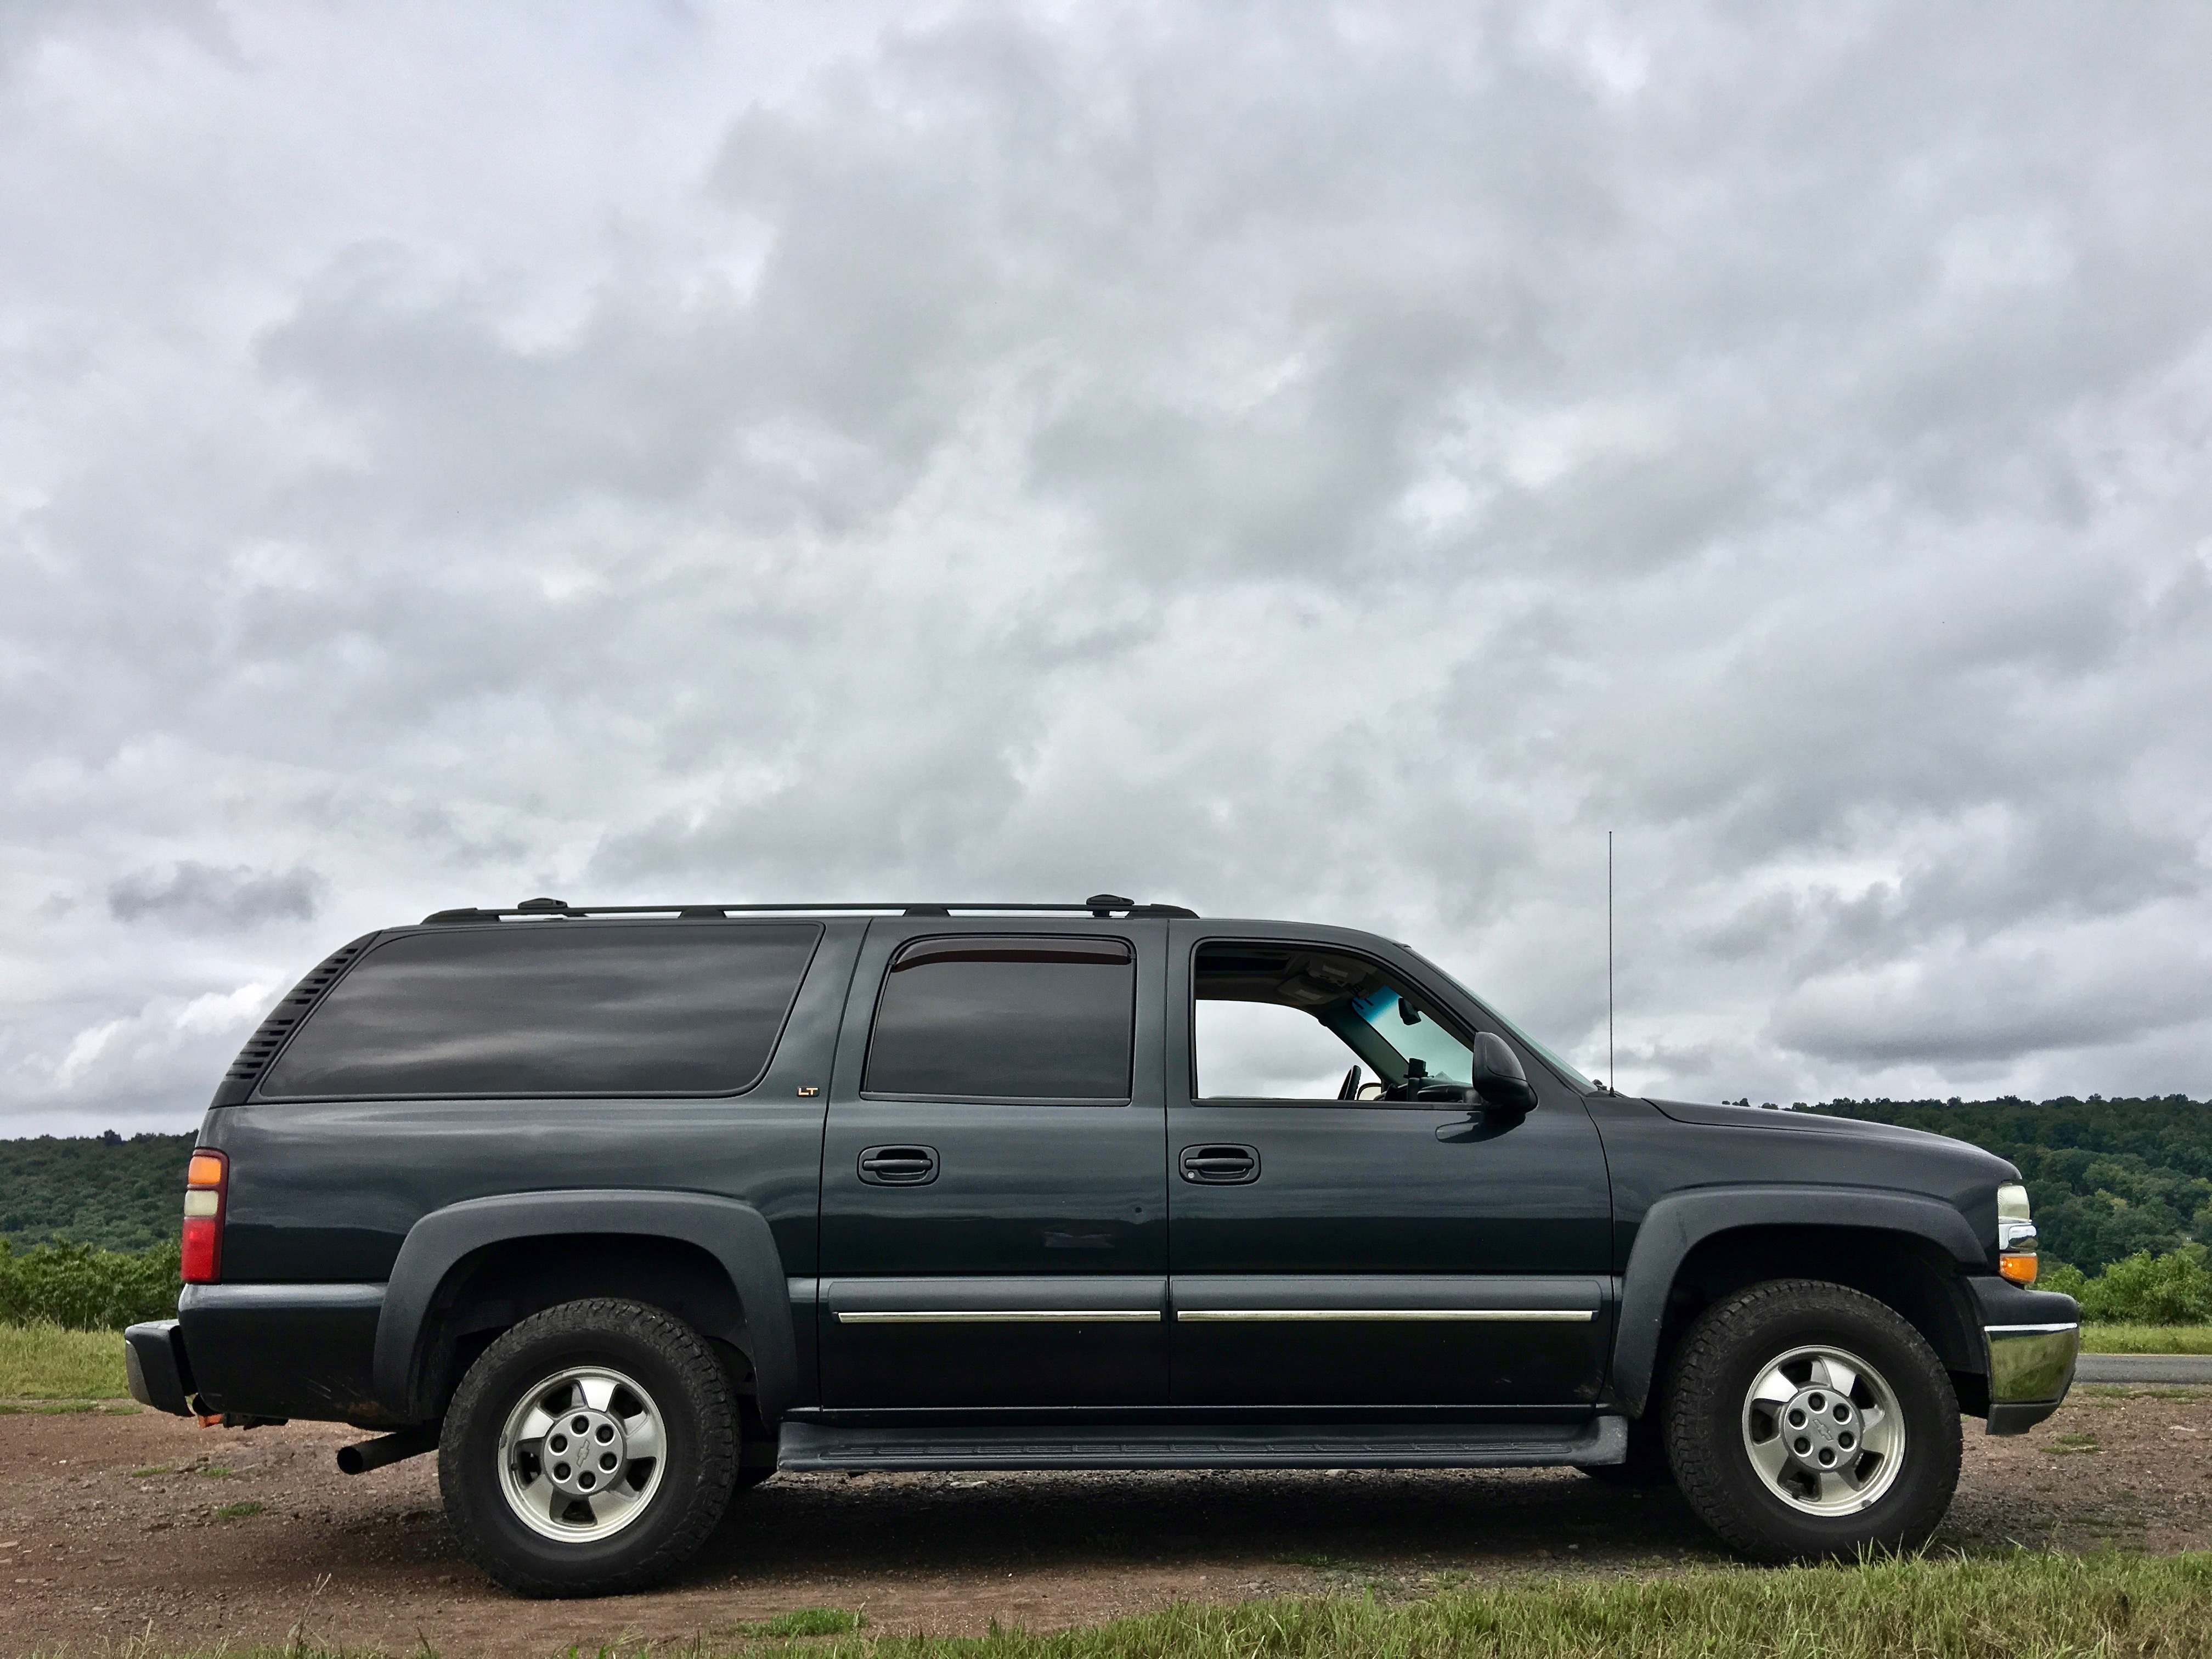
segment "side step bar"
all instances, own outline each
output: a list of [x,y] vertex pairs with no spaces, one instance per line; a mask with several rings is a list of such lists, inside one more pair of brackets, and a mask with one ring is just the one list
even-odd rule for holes
[[1354,1431],[1343,1425],[1109,1425],[1079,1427],[854,1427],[787,1419],[781,1430],[778,1468],[788,1471],[926,1471],[1241,1468],[1448,1468],[1605,1465],[1625,1462],[1627,1447],[1626,1419],[1601,1415],[1575,1425],[1371,1425]]

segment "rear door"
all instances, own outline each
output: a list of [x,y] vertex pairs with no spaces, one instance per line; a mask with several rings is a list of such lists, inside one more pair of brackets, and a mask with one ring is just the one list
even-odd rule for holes
[[[1176,921],[1173,936],[1169,1063],[1175,1403],[1213,1406],[1566,1406],[1595,1401],[1611,1326],[1610,1193],[1601,1149],[1583,1100],[1475,1004],[1406,951],[1338,931]],[[1516,1046],[1541,1100],[1518,1119],[1481,1115],[1466,1102],[1467,1050],[1479,1030],[1497,1030]]]
[[824,1135],[819,1316],[823,1405],[833,1409],[1151,1405],[1167,1400],[1165,1158],[1161,1062],[1165,923],[915,920],[872,923],[850,994]]

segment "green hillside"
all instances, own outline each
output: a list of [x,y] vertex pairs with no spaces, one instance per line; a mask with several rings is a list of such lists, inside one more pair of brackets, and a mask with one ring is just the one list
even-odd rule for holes
[[2012,1098],[1976,1102],[1841,1099],[1810,1109],[1850,1118],[1902,1125],[1962,1139],[1996,1153],[2017,1165],[2029,1190],[2045,1255],[2093,1273],[2138,1251],[2167,1253],[2192,1240],[2212,1244],[2212,1104],[2177,1096],[2153,1098],[2063,1097],[2039,1103]]
[[80,1243],[110,1250],[136,1251],[174,1243],[179,1230],[185,1165],[195,1135],[141,1134],[126,1139],[110,1135],[68,1139],[51,1137],[0,1140],[0,1237],[19,1249],[44,1243]]

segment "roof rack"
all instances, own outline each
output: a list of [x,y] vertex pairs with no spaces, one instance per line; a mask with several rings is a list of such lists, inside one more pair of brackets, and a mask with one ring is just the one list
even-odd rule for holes
[[1118,914],[1132,919],[1196,918],[1196,911],[1172,904],[1140,903],[1115,894],[1097,894],[1079,903],[993,902],[899,902],[693,903],[619,906],[574,905],[556,898],[536,897],[506,908],[457,908],[437,911],[423,918],[423,927],[488,922],[513,919],[667,916],[680,920],[719,920],[735,915],[791,914],[879,914],[915,917],[951,917],[957,914],[1085,914],[1104,920]]

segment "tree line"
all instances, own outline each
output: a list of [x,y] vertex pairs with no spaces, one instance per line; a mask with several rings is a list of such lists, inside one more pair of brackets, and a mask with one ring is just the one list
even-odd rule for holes
[[2092,1274],[2137,1254],[2168,1255],[2192,1243],[2212,1245],[2212,1103],[2179,1096],[2107,1098],[2094,1095],[2033,1103],[2009,1097],[1994,1100],[1836,1100],[1808,1109],[1830,1115],[1920,1129],[1969,1141],[2014,1163],[2028,1188],[2045,1256]]

